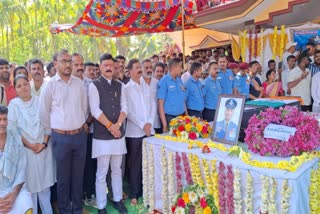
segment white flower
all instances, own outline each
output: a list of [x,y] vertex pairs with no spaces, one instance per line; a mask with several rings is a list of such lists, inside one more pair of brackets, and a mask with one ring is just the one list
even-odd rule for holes
[[172,128],[170,128],[169,133],[169,135],[173,135],[173,131]]
[[177,207],[174,213],[177,214],[185,214],[185,212],[184,208],[180,207]]
[[190,201],[193,203],[195,203],[198,199],[197,194],[194,192],[192,191],[188,193]]
[[184,140],[188,139],[188,133],[186,131],[182,131],[181,134],[181,139]]

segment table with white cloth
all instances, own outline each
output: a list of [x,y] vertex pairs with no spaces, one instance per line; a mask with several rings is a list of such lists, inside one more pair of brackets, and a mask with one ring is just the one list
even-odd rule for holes
[[[246,196],[246,177],[249,171],[252,176],[253,180],[253,213],[259,213],[261,205],[262,176],[266,176],[274,178],[277,183],[276,201],[277,205],[278,213],[281,213],[280,209],[282,184],[284,180],[287,180],[291,191],[289,202],[289,213],[305,214],[310,213],[309,202],[309,191],[311,171],[317,168],[318,159],[316,158],[306,162],[294,172],[289,172],[284,170],[263,168],[254,167],[246,164],[237,157],[231,156],[226,152],[215,149],[211,149],[211,153],[203,154],[200,148],[196,148],[188,149],[188,144],[186,143],[175,142],[155,137],[144,138],[144,143],[143,154],[145,163],[143,165],[144,185],[149,185],[148,191],[145,200],[147,204],[154,206],[155,209],[159,210],[163,210],[162,195],[162,190],[163,182],[167,183],[169,181],[162,181],[162,175],[161,156],[164,147],[166,151],[166,155],[171,152],[175,154],[189,153],[196,154],[200,160],[205,159],[209,161],[213,160],[217,160],[217,166],[219,161],[222,161],[226,166],[231,165],[233,169],[236,168],[241,171],[241,194],[244,199]],[[266,161],[277,162],[280,160],[288,160],[291,158],[267,157],[263,157],[256,154],[251,154],[253,159],[261,161]],[[183,186],[187,186],[184,170],[182,170],[182,182]],[[202,167],[200,167],[203,180],[205,180],[205,176]],[[245,207],[244,202],[242,202],[242,213],[246,213],[244,211]],[[199,139],[199,141],[207,142],[209,139]],[[150,182],[151,182],[153,186],[150,190]],[[151,171],[150,169],[150,165],[154,167]],[[151,198],[149,194],[153,194]]]

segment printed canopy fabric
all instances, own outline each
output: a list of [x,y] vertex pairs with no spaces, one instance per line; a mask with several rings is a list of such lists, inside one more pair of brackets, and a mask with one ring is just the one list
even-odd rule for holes
[[[137,35],[148,33],[170,32],[182,29],[182,14],[180,4],[180,0],[166,0],[162,1],[158,0],[91,0],[87,6],[83,14],[75,24],[52,24],[50,27],[50,31],[54,34],[67,31],[72,33],[93,36],[104,36],[113,37]],[[195,28],[193,13],[193,9],[195,5],[191,0],[184,0],[183,2],[185,11],[184,22],[185,29]]]

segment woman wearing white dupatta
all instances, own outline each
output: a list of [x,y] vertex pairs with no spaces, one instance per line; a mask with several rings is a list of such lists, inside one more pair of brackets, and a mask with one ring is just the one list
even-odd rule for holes
[[9,118],[10,126],[18,128],[18,131],[22,138],[22,142],[25,147],[27,159],[26,181],[27,189],[32,193],[32,197],[34,208],[34,213],[37,213],[37,206],[38,198],[42,213],[47,214],[52,214],[52,208],[50,202],[50,188],[56,181],[56,172],[55,161],[53,157],[51,142],[49,142],[50,136],[49,137],[50,132],[43,127],[39,118],[38,107],[38,97],[32,97],[30,84],[27,78],[22,75],[18,75],[14,81],[14,85],[18,97],[14,99],[10,102],[8,120]]

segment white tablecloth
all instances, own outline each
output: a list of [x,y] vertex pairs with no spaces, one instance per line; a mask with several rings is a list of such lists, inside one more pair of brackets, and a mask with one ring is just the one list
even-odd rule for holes
[[[253,178],[253,203],[254,213],[259,213],[260,209],[262,184],[261,176],[263,175],[275,178],[277,182],[277,190],[276,197],[278,212],[280,214],[280,207],[282,183],[286,178],[292,191],[290,198],[290,203],[289,213],[305,214],[309,213],[309,191],[311,170],[316,169],[318,160],[317,158],[305,163],[295,172],[291,172],[275,169],[269,169],[253,167],[246,164],[236,157],[230,157],[227,153],[213,149],[210,154],[203,154],[199,148],[195,149],[187,149],[188,144],[168,141],[154,137],[150,137],[145,139],[147,150],[150,156],[150,150],[153,146],[154,164],[154,199],[155,209],[162,210],[162,201],[161,196],[162,184],[161,173],[162,175],[161,164],[161,149],[163,145],[167,151],[182,153],[183,152],[197,154],[199,158],[203,158],[209,160],[214,160],[221,161],[226,165],[232,165],[232,167],[240,169],[241,173],[241,190],[243,198],[245,198],[246,182],[246,177],[249,170]],[[252,154],[253,159],[276,162],[287,158],[269,157],[262,157],[258,155]],[[182,169],[183,184],[186,185],[184,172]],[[243,204],[243,211],[245,207]]]

